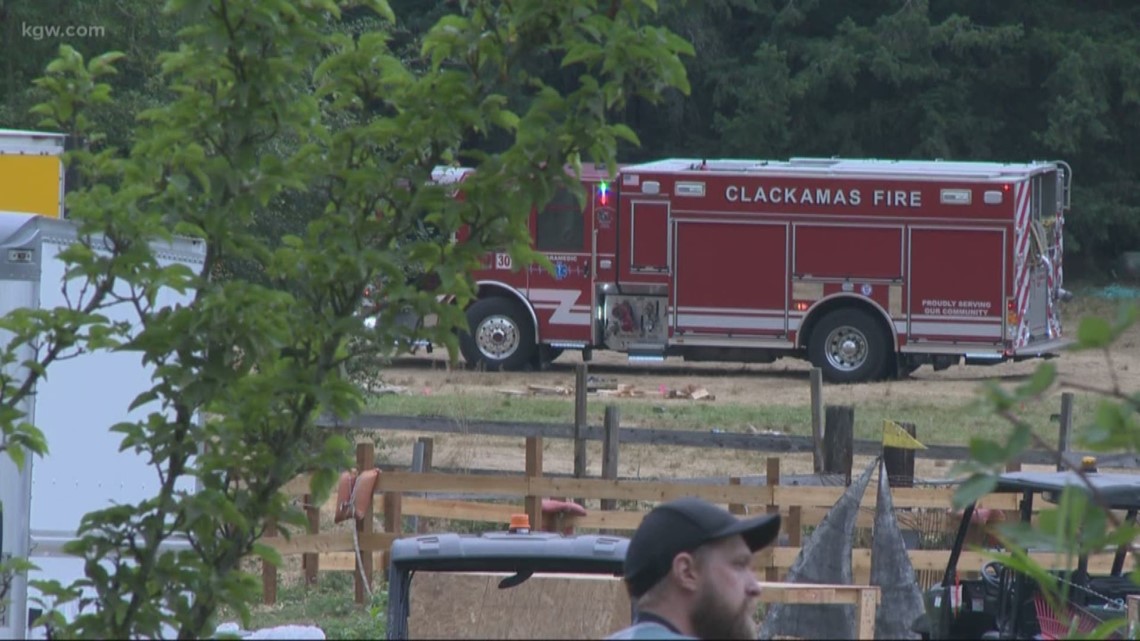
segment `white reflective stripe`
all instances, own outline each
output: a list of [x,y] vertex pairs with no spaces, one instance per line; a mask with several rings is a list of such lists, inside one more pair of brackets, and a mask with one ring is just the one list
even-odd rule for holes
[[1024,316],[1026,312],[1026,305],[1028,301],[1028,282],[1030,269],[1028,264],[1030,232],[1030,182],[1021,182],[1016,185],[1015,192],[1015,231],[1014,258],[1015,272],[1013,281],[1015,304],[1015,309],[1020,316]]
[[[562,306],[557,303],[542,303],[532,302],[533,307],[537,309],[556,309]],[[589,307],[582,305],[574,305],[569,308],[574,311],[584,312],[589,311]]]
[[766,316],[783,315],[783,310],[748,309],[740,308],[706,307],[686,306],[678,306],[675,310],[681,313],[700,313],[723,314],[741,316]]
[[[802,316],[790,316],[788,322],[788,331],[798,331],[803,322],[803,317]],[[905,336],[907,331],[907,322],[904,320],[894,320],[893,325],[896,333],[900,336]]]
[[911,322],[911,334],[924,335],[959,336],[1001,338],[1002,332],[1002,327],[1000,323],[988,324],[976,323],[926,322]]
[[702,327],[722,329],[752,329],[763,330],[782,329],[786,326],[783,317],[736,316],[703,314],[692,314],[678,313],[677,318],[677,325],[685,327]]
[[1001,318],[997,316],[984,315],[974,316],[964,314],[958,315],[953,314],[933,315],[925,315],[915,314],[911,316],[911,321],[954,322],[958,322],[984,324],[1001,323]]
[[[535,309],[554,310],[548,321],[550,324],[565,325],[590,325],[590,315],[588,306],[582,305],[576,305],[581,294],[579,290],[534,288],[528,290],[528,297]],[[575,311],[576,308],[583,311]]]

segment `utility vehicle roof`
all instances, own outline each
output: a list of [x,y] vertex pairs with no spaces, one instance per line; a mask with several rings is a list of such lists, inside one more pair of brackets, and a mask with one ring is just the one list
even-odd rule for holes
[[620,576],[629,540],[623,537],[592,535],[566,536],[548,532],[519,533],[493,532],[479,535],[448,533],[425,535],[398,539],[392,543],[390,560],[397,570],[404,570],[602,574]]
[[[1087,492],[1089,486],[1075,471],[1051,472],[1023,472],[1007,472],[1000,476],[995,492],[1011,493],[1029,491],[1058,494],[1052,500],[1056,500],[1065,486],[1072,485]],[[1110,509],[1140,509],[1140,475],[1113,473],[1085,472],[1086,477]]]

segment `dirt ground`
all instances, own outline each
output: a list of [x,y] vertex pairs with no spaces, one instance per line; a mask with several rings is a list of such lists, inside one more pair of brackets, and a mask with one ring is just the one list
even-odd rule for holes
[[[611,378],[646,391],[695,385],[706,388],[721,403],[805,406],[809,404],[808,363],[788,358],[770,364],[686,363],[678,358],[655,364],[629,364],[623,354],[596,352],[589,366],[590,374]],[[937,373],[925,365],[907,380],[855,385],[825,385],[826,403],[865,406],[889,399],[923,405],[960,406],[978,397],[979,383],[990,379],[1016,385],[1034,371],[1039,360],[983,367],[958,365]],[[502,388],[524,388],[528,384],[573,386],[575,364],[581,360],[577,353],[564,353],[546,372],[492,373],[448,369],[446,354],[438,352],[400,359],[382,372],[385,381],[445,398],[498,394]],[[651,478],[744,475],[764,475],[766,454],[623,445],[619,474]],[[1134,327],[1115,344],[1109,363],[1102,351],[1065,352],[1056,360],[1060,381],[1111,389],[1115,386],[1130,393],[1140,390],[1140,327]],[[435,462],[436,466],[488,468],[518,471],[523,467],[523,440],[464,435],[435,437]],[[572,457],[570,442],[547,442],[543,459],[547,472],[570,472]],[[392,464],[410,463],[412,434],[390,439],[384,446]],[[946,478],[950,463],[917,459],[916,475],[923,478]],[[811,472],[811,455],[782,455],[781,466],[786,473]],[[588,456],[591,473],[600,473],[600,444],[594,444]],[[1065,330],[1072,336],[1076,331],[1076,320],[1069,320]],[[566,416],[551,416],[552,421],[566,420]],[[867,463],[856,457],[856,468]]]

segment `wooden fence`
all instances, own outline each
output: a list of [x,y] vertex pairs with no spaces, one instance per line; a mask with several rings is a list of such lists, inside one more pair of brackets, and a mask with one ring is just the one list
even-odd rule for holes
[[[844,473],[851,470],[827,470],[825,462],[831,458],[826,450],[830,446],[839,446],[849,462],[851,455],[876,456],[882,452],[882,440],[853,439],[853,407],[824,405],[818,367],[812,370],[811,402],[812,412],[811,436],[777,434],[684,430],[647,427],[621,427],[617,424],[588,425],[587,402],[586,364],[578,364],[574,396],[574,417],[572,422],[560,423],[466,420],[439,417],[362,414],[343,420],[322,416],[317,425],[331,430],[400,431],[442,434],[468,434],[517,438],[536,437],[574,441],[574,472],[576,477],[584,476],[587,441],[600,441],[605,444],[634,444],[777,453],[812,453],[816,472]],[[1070,467],[1087,455],[1096,455],[1102,468],[1140,468],[1140,455],[1132,453],[1100,454],[1068,451],[1071,430],[1073,398],[1072,393],[1064,393],[1059,413],[1055,417],[1058,423],[1057,450],[1027,449],[1018,456],[1021,464],[1061,465],[1059,454]],[[935,444],[916,434],[926,447],[913,452],[912,458],[960,461],[970,459],[969,447],[965,446]],[[914,425],[908,425],[914,436]]]
[[[637,527],[650,504],[683,496],[697,496],[725,506],[737,514],[779,513],[784,516],[783,532],[786,544],[769,548],[755,555],[755,567],[768,582],[782,579],[800,552],[805,528],[816,526],[847,488],[780,485],[779,458],[767,458],[767,486],[744,486],[736,478],[726,485],[699,485],[662,481],[562,478],[543,475],[541,437],[527,437],[525,476],[485,476],[415,472],[385,472],[380,475],[374,491],[381,498],[362,520],[321,532],[321,509],[309,499],[307,477],[299,477],[287,485],[286,492],[300,498],[309,516],[309,531],[282,538],[274,527],[263,540],[284,556],[302,555],[302,567],[307,582],[316,582],[320,570],[354,571],[357,603],[366,601],[365,576],[371,586],[376,560],[385,568],[385,554],[394,539],[407,534],[404,516],[507,524],[511,514],[526,512],[536,530],[542,522],[541,500],[552,496],[605,501],[604,507],[620,501],[635,508],[591,510],[586,517],[566,517],[555,526],[628,533]],[[891,490],[896,514],[926,513],[945,517],[950,510],[953,488],[899,488]],[[916,572],[935,575],[947,565],[948,549],[915,549],[907,552]],[[869,547],[855,547],[852,558],[855,583],[868,583],[871,555]],[[415,497],[419,493],[444,493],[452,495],[505,496],[509,504]],[[871,527],[877,495],[873,483],[862,500],[857,526]],[[986,508],[1016,512],[1016,495],[989,495],[980,503]],[[269,604],[276,600],[277,569],[268,563],[263,565],[264,600]],[[357,445],[357,470],[374,468],[374,448],[369,442]],[[981,566],[985,560],[980,553],[965,550],[958,563],[964,573]],[[1111,565],[1111,554],[1090,558],[1090,571],[1106,571]],[[376,511],[382,516],[382,532],[373,531]],[[1053,555],[1038,554],[1039,562],[1050,563]],[[944,519],[952,531],[958,520]],[[360,554],[357,562],[355,537]],[[356,526],[356,537],[348,528]]]
[[[957,460],[968,458],[968,447],[926,444],[926,449],[901,451],[883,447],[882,442],[853,439],[853,407],[824,406],[821,372],[811,371],[811,437],[620,427],[618,406],[607,406],[603,426],[587,425],[587,365],[576,366],[573,423],[544,424],[365,414],[343,421],[324,419],[318,424],[329,429],[402,431],[526,438],[525,475],[431,473],[431,438],[420,438],[412,461],[415,472],[384,471],[374,490],[380,498],[362,521],[346,523],[323,532],[321,511],[308,494],[308,478],[297,478],[288,485],[287,492],[300,499],[308,515],[308,531],[284,537],[269,523],[264,541],[285,557],[300,555],[306,582],[315,583],[321,570],[354,571],[357,603],[364,603],[378,561],[383,570],[386,552],[395,538],[426,530],[420,519],[508,524],[511,514],[526,512],[537,529],[542,523],[542,498],[573,498],[576,502],[596,501],[600,508],[582,517],[564,517],[554,527],[627,533],[635,529],[652,503],[682,496],[700,496],[740,514],[777,513],[784,515],[783,542],[756,555],[755,564],[767,582],[781,579],[798,556],[806,529],[816,527],[846,488],[781,485],[779,458],[767,458],[765,486],[747,485],[733,477],[727,485],[617,479],[620,443],[629,443],[781,453],[812,453],[815,473],[838,474],[850,481],[853,455],[884,455],[893,488],[893,500],[902,528],[944,538],[951,537],[958,519],[948,518],[953,488],[913,488],[914,457]],[[1059,470],[1082,453],[1066,453],[1072,416],[1072,394],[1062,397],[1057,451],[1029,450],[1010,469],[1018,469],[1022,463],[1055,464]],[[542,439],[573,439],[573,478],[543,474]],[[907,551],[923,585],[938,579],[948,561],[949,549],[920,549]],[[586,479],[586,442],[602,441],[602,479]],[[869,582],[870,551],[865,542],[852,551],[855,583]],[[1016,496],[995,494],[982,501],[985,507],[1007,511],[1016,519]],[[857,525],[869,529],[873,519],[876,494],[872,486],[864,498]],[[275,602],[278,569],[263,563],[264,600]],[[374,446],[362,443],[357,450],[356,468],[361,471],[375,468]],[[1140,467],[1140,456],[1118,455],[1100,458],[1102,467]],[[966,551],[958,563],[964,573],[983,564],[982,554]],[[1111,554],[1090,558],[1090,570],[1108,570]],[[381,515],[382,531],[375,531],[375,514]],[[449,498],[425,498],[425,494],[448,494]],[[508,502],[488,502],[486,496],[500,497]],[[915,426],[902,423],[913,436]],[[1052,555],[1038,555],[1044,563]]]

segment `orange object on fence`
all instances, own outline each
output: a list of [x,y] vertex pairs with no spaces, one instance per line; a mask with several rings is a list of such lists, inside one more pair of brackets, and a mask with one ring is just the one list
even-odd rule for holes
[[376,469],[371,469],[359,474],[355,468],[341,474],[338,484],[336,511],[334,517],[334,523],[339,523],[352,518],[359,520],[363,519],[372,501],[380,470]]

